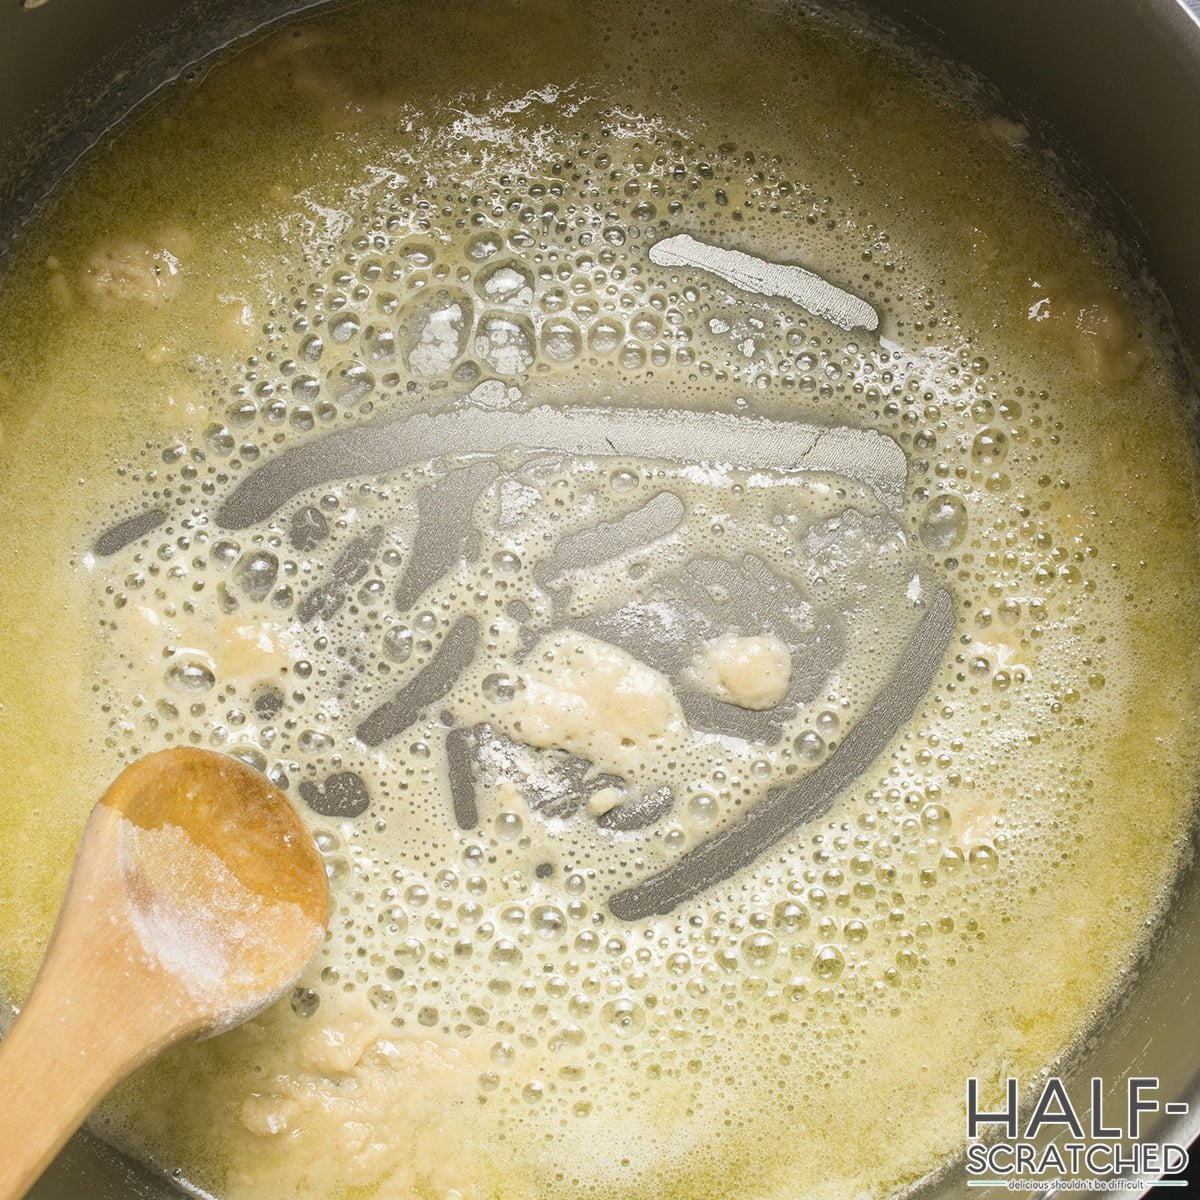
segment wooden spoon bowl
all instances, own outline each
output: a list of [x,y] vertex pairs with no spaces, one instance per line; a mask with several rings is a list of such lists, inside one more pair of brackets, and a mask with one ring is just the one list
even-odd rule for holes
[[0,1049],[0,1200],[22,1197],[98,1101],[136,1068],[174,1043],[222,1031],[260,1012],[290,988],[319,945],[330,912],[323,864],[309,834],[286,798],[255,771],[233,759],[200,749],[171,749],[141,759],[124,770],[96,805],[87,823],[56,927],[32,993]]

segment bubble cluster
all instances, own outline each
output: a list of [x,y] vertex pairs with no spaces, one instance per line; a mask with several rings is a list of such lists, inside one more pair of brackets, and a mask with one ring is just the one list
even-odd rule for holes
[[[242,1063],[246,1130],[274,1129],[288,1104],[259,1112],[293,1055],[351,1018],[404,1045],[436,1045],[461,1089],[430,1103],[470,1107],[495,1159],[521,1145],[547,1195],[633,1195],[658,1160],[690,1163],[681,1197],[726,1193],[728,1147],[754,1162],[761,1194],[797,1171],[775,1159],[772,1104],[823,1128],[847,1080],[890,1079],[921,1046],[954,1045],[991,1063],[1017,1050],[969,1027],[976,977],[1026,977],[1011,931],[1041,920],[1049,883],[1087,858],[1079,824],[1105,800],[1103,730],[1117,728],[1131,666],[1116,625],[1129,610],[1128,564],[1087,517],[1089,478],[1074,466],[1081,418],[1041,349],[973,322],[946,269],[889,232],[889,199],[805,160],[736,107],[702,123],[632,109],[610,88],[537,91],[478,113],[437,98],[421,114],[321,74],[344,13],[326,41],[298,39],[282,83],[342,126],[274,234],[249,348],[208,350],[203,331],[183,330],[200,416],[147,440],[111,477],[112,512],[154,512],[158,521],[81,547],[94,641],[92,690],[114,761],[172,744],[213,746],[265,772],[305,813],[326,866],[335,906],[326,945]],[[745,822],[771,795],[838,773],[937,595],[952,597],[955,627],[930,687],[881,754],[850,771],[836,802],[665,914],[622,921],[609,899]],[[648,248],[681,231],[771,261],[803,261],[881,311],[882,334],[843,333],[790,303],[750,294],[702,272],[655,266]],[[738,693],[736,671],[715,687],[705,652],[760,639],[791,667],[778,691]],[[853,431],[903,460],[895,486],[852,461],[810,465],[824,428]],[[763,429],[794,423],[794,461],[742,462],[726,417]],[[680,450],[637,434],[596,438],[592,428],[631,413],[671,414]],[[317,1055],[313,1087],[371,1093],[370,1069]],[[230,498],[264,493],[282,460],[303,484],[241,520]],[[571,433],[546,443],[525,432],[549,412]],[[706,432],[703,454],[687,449],[687,430]]]
[[[301,282],[276,307],[263,345],[224,381],[224,417],[193,444],[165,447],[144,480],[175,500],[168,522],[100,573],[109,645],[124,659],[107,694],[113,745],[129,757],[163,740],[214,745],[264,770],[309,810],[335,895],[336,914],[318,966],[290,997],[296,1017],[316,1021],[331,1000],[359,994],[390,1028],[493,1043],[476,1082],[481,1103],[588,1117],[597,1096],[622,1087],[607,1064],[618,1053],[628,1078],[668,1076],[686,1093],[718,1068],[690,1074],[713,1031],[747,1029],[760,1041],[912,1002],[930,965],[968,957],[994,917],[1006,874],[1013,781],[1055,770],[1033,747],[1018,768],[996,762],[984,729],[1013,722],[1051,609],[1093,587],[1086,545],[1059,539],[1036,499],[1042,404],[967,352],[940,366],[839,334],[798,313],[725,295],[712,281],[657,272],[645,248],[676,221],[721,235],[718,198],[738,178],[748,205],[792,222],[809,189],[752,164],[752,153],[677,146],[622,131],[598,136],[585,152],[477,193],[398,197],[408,216],[363,209],[349,234],[295,271]],[[217,529],[212,500],[295,440],[404,412],[414,398],[506,408],[514,385],[526,402],[586,400],[594,371],[642,400],[669,395],[674,405],[776,412],[770,397],[795,393],[815,410],[888,435],[908,454],[910,491],[896,512],[856,479],[706,468],[633,457],[544,456],[496,447],[496,475],[454,510],[473,530],[416,593],[398,604],[422,547],[421,526],[470,461],[450,456],[309,488],[263,522],[232,532]],[[773,789],[825,763],[886,681],[932,586],[957,596],[962,648],[889,760],[870,766],[843,806],[760,863],[669,916],[629,927],[606,908],[608,896],[739,820]],[[818,687],[739,735],[670,715],[694,680],[686,666],[646,683],[647,729],[609,747],[589,729],[554,731],[603,668],[586,644],[561,638],[564,625],[608,646],[654,611],[691,624],[694,649],[723,634],[721,611],[746,635],[772,633],[761,592],[801,632],[792,663]],[[676,528],[576,570],[554,557],[571,536],[641,511],[665,491],[683,502]],[[373,752],[364,752],[360,722],[434,669],[464,617],[479,634],[472,655]],[[455,824],[446,729],[471,731],[476,813]],[[605,824],[659,788],[669,799],[665,814],[629,833]],[[1023,521],[997,517],[992,498],[1010,488],[1030,488]],[[696,562],[725,564],[725,582],[687,577]],[[145,638],[159,677],[134,666]],[[883,277],[864,288],[884,306],[891,299]],[[603,699],[589,720],[612,721]]]

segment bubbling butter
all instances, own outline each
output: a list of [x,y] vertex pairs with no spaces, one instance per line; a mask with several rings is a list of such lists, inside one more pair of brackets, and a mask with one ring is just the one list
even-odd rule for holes
[[502,722],[526,744],[541,749],[554,748],[580,755],[598,768],[625,777],[633,776],[662,743],[679,739],[685,727],[684,717],[667,679],[619,649],[591,638],[567,635],[548,648],[534,646],[535,669],[521,683],[515,703]]
[[711,694],[748,709],[762,710],[775,707],[787,693],[791,672],[791,653],[786,644],[776,637],[724,634],[705,646],[696,659],[693,670],[702,687]]
[[[315,832],[336,902],[325,944],[289,999],[224,1037],[175,1051],[130,1081],[95,1120],[104,1135],[225,1200],[387,1200],[894,1196],[962,1151],[964,1079],[981,1077],[985,1101],[1065,1053],[1112,998],[1169,889],[1197,770],[1196,472],[1184,389],[1155,310],[1030,139],[916,55],[814,8],[739,3],[739,49],[714,62],[730,11],[715,0],[654,7],[462,2],[435,6],[364,3],[271,34],[148,114],[66,190],[12,269],[0,339],[3,610],[0,696],[12,781],[0,803],[10,859],[0,878],[0,983],[16,998],[29,986],[85,809],[120,763],[164,744],[205,744],[244,759],[289,791]],[[800,815],[751,860],[705,867],[707,848],[791,804]],[[623,920],[612,898],[682,870],[699,881],[649,915]],[[831,324],[798,305],[812,290],[878,319]],[[899,689],[917,646],[929,688]]]

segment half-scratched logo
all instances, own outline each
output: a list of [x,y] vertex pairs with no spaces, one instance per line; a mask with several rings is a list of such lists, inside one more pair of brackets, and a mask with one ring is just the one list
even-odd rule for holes
[[[1163,1099],[1159,1078],[1131,1076],[1110,1085],[1101,1077],[1091,1077],[1086,1094],[1078,1083],[1073,1089],[1057,1075],[1042,1081],[1036,1093],[1023,1104],[1019,1079],[1007,1077],[1003,1102],[989,1110],[982,1102],[977,1078],[967,1080],[967,1151],[965,1167],[968,1187],[1033,1192],[1127,1192],[1140,1194],[1163,1174],[1182,1175],[1190,1165],[1186,1147],[1168,1139],[1190,1111],[1187,1101]],[[1161,1186],[1187,1187],[1186,1179],[1161,1180]]]

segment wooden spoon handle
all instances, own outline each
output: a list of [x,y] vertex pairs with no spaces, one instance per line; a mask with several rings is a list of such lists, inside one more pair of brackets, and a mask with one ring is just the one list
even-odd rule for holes
[[100,1031],[115,1014],[79,1012],[71,992],[47,984],[40,985],[0,1046],[0,1200],[20,1200],[101,1098],[144,1059],[143,1046],[126,1046],[119,1020],[108,1038]]
[[111,865],[116,859],[112,841],[118,815],[99,804],[89,821],[55,932],[30,996],[7,1036],[0,1043],[0,1200],[19,1200],[104,1095],[157,1052],[195,1029],[196,1024],[123,920],[128,901]]
[[321,857],[288,799],[246,765],[194,748],[176,748],[143,758],[125,769],[94,808],[85,830],[53,938],[30,997],[7,1038],[0,1045],[0,1200],[19,1200],[99,1100],[135,1069],[175,1042],[247,1019],[283,994],[315,952],[329,916],[329,897]]

